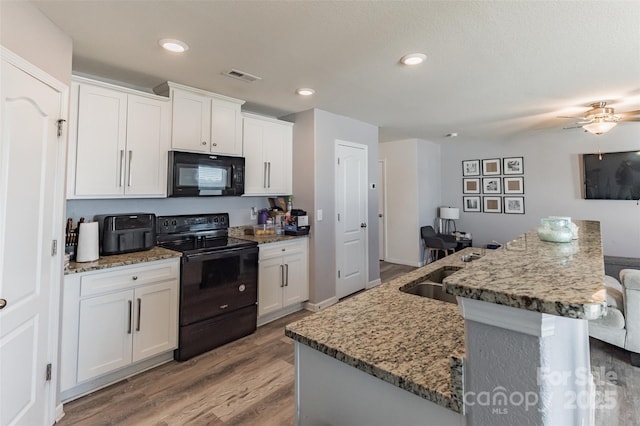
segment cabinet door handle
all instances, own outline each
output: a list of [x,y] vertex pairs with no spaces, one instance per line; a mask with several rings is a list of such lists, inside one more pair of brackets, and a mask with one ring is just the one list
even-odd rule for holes
[[285,264],[286,271],[286,275],[285,286],[288,286],[289,273],[288,273],[289,271],[288,264]]
[[284,265],[280,265],[281,273],[281,283],[280,287],[284,287]]
[[128,324],[128,329],[127,334],[131,334],[132,332],[132,317],[133,311],[132,306],[132,302],[130,299],[128,302],[129,313]]
[[207,142],[206,141],[202,141],[201,143],[203,146],[207,145]]
[[138,331],[139,332],[141,328],[141,298],[137,298],[137,312],[138,310],[137,317],[137,322],[136,331]]
[[120,187],[124,186],[124,150],[120,150],[120,177]]
[[271,162],[268,162],[268,186],[266,187],[270,188],[271,186]]
[[266,188],[267,182],[267,162],[264,162],[263,181],[263,188]]
[[212,145],[215,147],[217,147],[217,143],[213,142]]
[[132,169],[131,171],[132,163],[132,150],[129,150],[128,153],[128,186],[131,187],[132,183]]

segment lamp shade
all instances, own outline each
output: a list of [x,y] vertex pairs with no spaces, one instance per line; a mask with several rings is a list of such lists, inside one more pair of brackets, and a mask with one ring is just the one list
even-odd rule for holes
[[595,122],[582,126],[585,130],[593,134],[599,135],[607,132],[617,125],[617,122],[607,121],[595,121]]
[[459,219],[459,208],[447,207],[440,207],[440,218],[443,219],[452,219],[454,220]]

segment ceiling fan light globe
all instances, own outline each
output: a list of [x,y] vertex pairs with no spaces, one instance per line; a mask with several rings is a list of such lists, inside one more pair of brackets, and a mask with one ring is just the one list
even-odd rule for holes
[[589,124],[584,125],[583,128],[590,133],[598,135],[606,133],[618,124],[612,121],[596,121]]

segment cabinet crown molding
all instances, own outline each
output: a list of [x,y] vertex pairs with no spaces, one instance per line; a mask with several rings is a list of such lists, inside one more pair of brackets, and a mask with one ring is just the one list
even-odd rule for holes
[[170,96],[170,89],[176,89],[185,90],[202,95],[211,97],[217,99],[235,103],[243,105],[246,101],[235,98],[200,89],[192,87],[169,81],[167,81],[153,88],[154,93],[165,96]]
[[122,86],[93,79],[76,75],[72,75],[71,81],[77,83],[88,84],[109,89],[116,90],[122,93],[130,94],[145,97],[159,101],[165,102],[169,102],[170,99],[168,97],[157,94],[142,91],[129,88]]

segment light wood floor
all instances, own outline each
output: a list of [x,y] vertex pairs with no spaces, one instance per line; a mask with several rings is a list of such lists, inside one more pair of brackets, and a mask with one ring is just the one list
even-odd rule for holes
[[[65,416],[58,424],[62,426],[73,425],[275,425],[294,425],[294,372],[293,342],[284,336],[284,325],[311,314],[306,311],[301,311],[261,327],[253,334],[182,363],[174,361],[64,405]],[[596,410],[596,426],[628,426],[640,424],[640,368],[632,367],[625,351],[591,339],[591,361],[593,370],[615,376],[615,380],[595,380],[599,396],[607,393],[613,397],[613,408]],[[381,281],[385,282],[416,268],[381,262]]]

